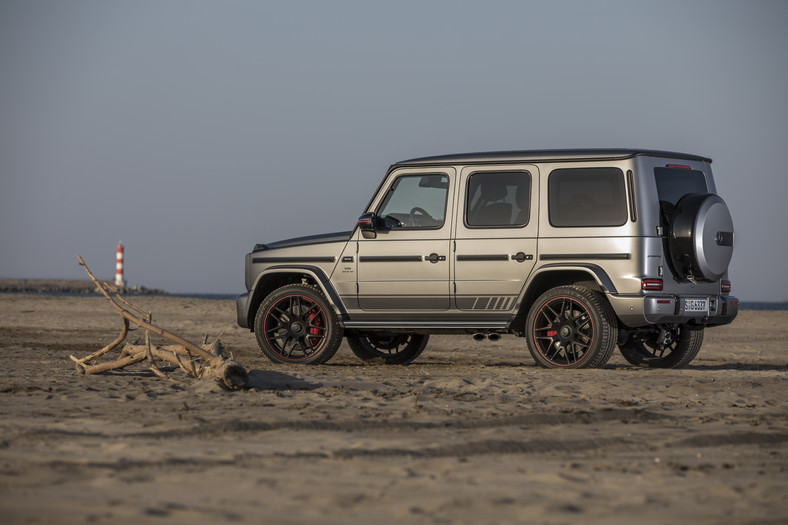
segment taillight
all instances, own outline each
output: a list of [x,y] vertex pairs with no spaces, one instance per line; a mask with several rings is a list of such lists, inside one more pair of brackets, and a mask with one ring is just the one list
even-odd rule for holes
[[663,279],[642,279],[641,282],[642,286],[642,290],[651,291],[663,291]]
[[675,164],[667,164],[666,166],[667,168],[680,169],[687,169],[687,170],[691,169],[690,166]]
[[730,293],[731,291],[732,286],[731,281],[726,280],[722,280],[720,285],[720,289],[721,293]]

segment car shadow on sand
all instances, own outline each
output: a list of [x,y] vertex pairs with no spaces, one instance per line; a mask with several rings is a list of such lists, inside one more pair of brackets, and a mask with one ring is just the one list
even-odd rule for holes
[[252,388],[266,390],[277,390],[281,391],[290,390],[313,390],[318,388],[322,385],[316,383],[312,383],[291,375],[276,371],[264,370],[251,370],[248,375],[248,381],[247,388]]

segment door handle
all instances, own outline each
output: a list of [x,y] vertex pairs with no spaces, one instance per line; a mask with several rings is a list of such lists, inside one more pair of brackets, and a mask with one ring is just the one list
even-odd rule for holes
[[528,260],[533,260],[533,255],[529,254],[526,254],[522,252],[518,252],[517,254],[511,255],[511,259],[515,261],[520,263],[525,261]]
[[431,263],[436,263],[440,261],[444,261],[446,260],[446,256],[440,256],[436,253],[433,253],[425,257],[425,260]]

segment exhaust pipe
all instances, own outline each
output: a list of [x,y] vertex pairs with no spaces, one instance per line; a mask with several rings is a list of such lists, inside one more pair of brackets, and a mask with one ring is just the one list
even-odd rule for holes
[[482,341],[486,339],[490,341],[497,341],[501,338],[500,334],[494,332],[492,333],[483,333],[479,332],[472,335],[473,339],[477,341]]

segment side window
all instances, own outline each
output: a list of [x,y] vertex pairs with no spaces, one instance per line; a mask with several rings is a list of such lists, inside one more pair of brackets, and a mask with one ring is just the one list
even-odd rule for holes
[[574,168],[570,169],[558,169],[551,172],[548,181],[549,220],[552,226],[559,227],[602,227],[621,226],[627,222],[627,211],[626,196],[623,171],[616,168]]
[[527,224],[530,216],[531,184],[531,176],[529,172],[479,172],[471,175],[468,180],[468,184],[465,208],[465,221],[467,226],[472,228],[509,227],[521,227]]
[[438,174],[428,175],[408,175],[397,178],[391,187],[381,205],[377,214],[387,228],[439,228],[443,226],[445,219],[449,180],[446,175]]

